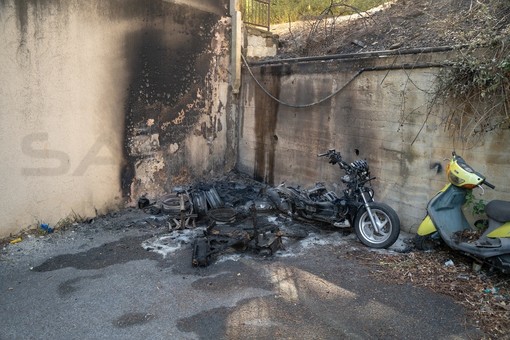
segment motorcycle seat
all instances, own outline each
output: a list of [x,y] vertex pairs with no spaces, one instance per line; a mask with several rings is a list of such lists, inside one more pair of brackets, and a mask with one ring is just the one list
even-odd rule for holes
[[485,208],[485,213],[486,211],[487,216],[499,222],[505,222],[510,221],[510,201],[494,200],[488,203]]

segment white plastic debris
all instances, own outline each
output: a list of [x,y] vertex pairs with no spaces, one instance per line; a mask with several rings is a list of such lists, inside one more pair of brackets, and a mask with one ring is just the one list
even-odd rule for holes
[[447,260],[449,261],[446,261],[444,265],[447,267],[454,266],[454,262],[451,260]]

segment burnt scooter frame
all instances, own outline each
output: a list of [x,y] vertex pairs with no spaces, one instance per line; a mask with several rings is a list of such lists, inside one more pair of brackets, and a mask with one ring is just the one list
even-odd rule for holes
[[393,244],[398,237],[400,230],[400,221],[395,211],[387,205],[373,200],[374,194],[373,188],[364,186],[376,177],[371,177],[368,164],[365,160],[358,160],[349,164],[343,160],[340,153],[332,149],[316,156],[321,157],[328,157],[330,164],[337,164],[346,174],[341,179],[346,186],[342,197],[338,197],[334,192],[328,192],[323,183],[317,183],[315,187],[309,190],[286,186],[283,184],[267,192],[280,210],[293,216],[298,216],[306,219],[331,223],[338,227],[349,227],[353,224],[356,233],[361,242],[370,247],[377,248],[386,248]]
[[[283,246],[281,238],[282,234],[277,226],[271,225],[266,225],[260,226],[257,220],[257,210],[254,204],[250,208],[252,223],[252,228],[243,228],[239,226],[225,225],[218,225],[213,221],[204,232],[203,236],[195,239],[192,246],[192,267],[204,267],[209,265],[214,255],[216,255],[230,248],[241,248],[243,249],[250,248],[259,254],[265,256],[272,255]],[[230,222],[235,222],[235,218]]]

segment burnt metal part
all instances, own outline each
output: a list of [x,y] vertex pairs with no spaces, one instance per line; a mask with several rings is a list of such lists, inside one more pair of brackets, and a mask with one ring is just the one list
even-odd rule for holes
[[234,209],[230,208],[219,208],[217,209],[210,210],[207,212],[207,216],[212,220],[218,223],[231,223],[235,222],[237,213]]
[[189,227],[195,227],[195,219],[199,216],[194,211],[190,196],[186,191],[179,192],[170,194],[164,197],[159,201],[157,201],[147,206],[148,199],[142,196],[139,200],[139,206],[143,206],[144,213],[145,212],[152,215],[157,215],[163,212],[168,218],[168,222],[167,224],[170,230],[175,229],[183,229]]
[[[241,250],[251,249],[261,255],[273,255],[277,250],[282,248],[281,232],[278,227],[272,224],[267,224],[259,225],[257,218],[257,210],[255,205],[252,205],[250,210],[252,218],[252,226],[240,223],[236,225],[220,224],[215,221],[204,231],[204,236],[194,242],[192,264],[194,266],[207,266],[210,262],[212,256],[217,254],[230,248]],[[236,213],[234,209],[224,208],[208,211],[211,219],[235,221]]]
[[205,192],[205,193],[207,201],[211,209],[216,209],[224,206],[224,204],[219,195],[216,189],[214,187]]
[[194,187],[191,191],[191,195],[193,198],[193,204],[197,205],[197,209],[201,214],[205,214],[207,212],[208,208],[213,209],[219,208],[224,206],[224,203],[214,186],[207,185],[200,183]]
[[210,253],[210,245],[208,239],[204,237],[194,239],[193,245],[192,266],[195,267],[201,266],[202,267],[209,265],[209,260],[211,256]]
[[190,226],[195,227],[195,220],[197,215],[193,213],[193,206],[190,201],[188,194],[179,194],[179,209],[178,216],[173,218],[174,225],[171,223],[169,223],[169,228],[183,229]]
[[234,247],[240,248],[244,250],[247,246],[251,239],[250,235],[245,231],[233,227],[221,226],[221,228],[216,228],[214,222],[207,230],[204,236],[196,239],[193,245],[193,251],[192,264],[194,267],[201,266],[206,266],[210,263],[211,257],[229,248]]
[[264,197],[265,198],[255,200],[253,203],[258,213],[265,213],[273,211],[275,208],[274,204],[268,198]]
[[195,210],[199,216],[203,216],[206,215],[208,209],[207,206],[207,199],[205,194],[202,190],[197,192],[193,192],[192,195],[192,200]]
[[150,200],[148,198],[144,197],[140,197],[138,200],[138,208],[141,209],[142,209],[150,205]]
[[178,214],[182,211],[189,211],[192,207],[188,196],[184,194],[180,194],[176,195],[171,195],[166,197],[162,202],[162,211],[169,214]]
[[157,215],[161,213],[161,208],[157,205],[153,204],[143,208],[143,211],[148,214],[153,215]]
[[281,234],[275,233],[266,234],[268,233],[264,234],[260,235],[264,243],[259,243],[258,246],[258,251],[260,255],[269,256],[273,255],[278,250],[283,248],[283,242],[282,244]]
[[[282,247],[281,233],[278,227],[266,221],[261,223],[257,223],[257,213],[269,212],[275,208],[262,185],[247,185],[234,182],[219,181],[212,184],[200,183],[194,186],[176,187],[171,194],[165,196],[144,208],[144,211],[156,214],[162,212],[164,213],[165,221],[170,230],[183,229],[190,226],[195,226],[195,219],[207,216],[211,223],[202,236],[195,238],[192,247],[192,265],[196,267],[209,265],[213,256],[229,249],[244,251],[248,250],[263,255],[271,255]],[[146,200],[139,200],[145,205]],[[252,219],[246,219],[249,215]]]

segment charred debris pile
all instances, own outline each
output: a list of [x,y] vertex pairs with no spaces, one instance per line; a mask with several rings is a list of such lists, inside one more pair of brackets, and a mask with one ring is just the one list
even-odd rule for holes
[[153,200],[143,196],[138,199],[138,207],[152,216],[152,221],[158,225],[168,227],[170,232],[187,229],[203,228],[203,233],[199,232],[193,241],[192,266],[206,266],[211,263],[215,256],[227,250],[250,251],[267,257],[282,248],[283,231],[273,222],[277,213],[275,206],[266,193],[268,186],[234,173],[226,177],[206,183],[202,182],[191,185],[174,187],[171,193],[160,198]]

